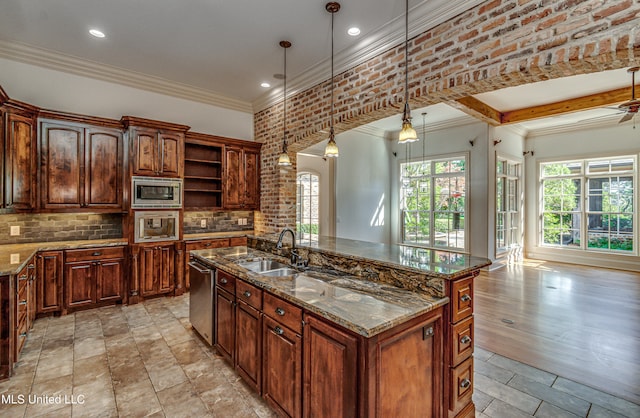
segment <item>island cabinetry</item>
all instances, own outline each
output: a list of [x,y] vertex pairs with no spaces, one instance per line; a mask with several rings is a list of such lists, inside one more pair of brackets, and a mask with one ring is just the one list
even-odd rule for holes
[[42,205],[43,209],[107,209],[118,211],[123,209],[123,138],[121,130],[102,127],[48,120],[41,122],[41,154]]
[[66,290],[65,305],[68,310],[84,309],[122,301],[124,294],[123,288],[124,260],[124,247],[107,247],[90,249],[70,250],[65,250],[65,286]]
[[447,329],[447,335],[449,351],[447,355],[447,367],[445,387],[448,393],[448,417],[474,417],[475,409],[472,401],[473,387],[473,365],[474,333],[473,310],[473,282],[475,275],[468,277],[448,282],[448,289],[451,301],[448,307],[449,323]]
[[[190,258],[190,251],[206,249],[227,247],[231,245],[246,245],[246,237],[230,238],[233,240],[240,238],[245,242],[241,244],[235,243],[231,244],[229,238],[204,239],[200,240],[185,241],[185,257]],[[184,285],[186,290],[190,290],[190,280],[188,263],[188,259],[184,263]]]
[[262,387],[262,365],[261,361],[262,355],[262,349],[261,345],[262,339],[262,304],[263,290],[241,280],[236,280],[236,298],[237,302],[236,311],[236,337],[235,368],[237,372],[256,392],[261,393]]
[[133,117],[125,116],[121,120],[127,131],[133,175],[146,176],[182,177],[184,173],[184,141],[185,133],[190,127]]
[[15,277],[14,289],[16,289],[15,312],[14,316],[15,320],[14,331],[14,361],[17,361],[26,340],[28,332],[31,328],[36,315],[35,292],[35,264],[33,259],[28,261],[26,266],[21,269]]
[[215,284],[215,310],[214,333],[214,345],[220,354],[233,366],[235,359],[236,309],[235,290],[236,280],[235,276],[229,274],[219,269],[216,273]]
[[42,251],[37,254],[36,258],[38,279],[37,280],[37,314],[46,314],[60,312],[63,310],[63,281],[64,255],[63,251]]
[[264,309],[262,337],[263,341],[262,366],[263,370],[263,397],[272,408],[280,415],[286,417],[300,417],[302,413],[302,366],[303,356],[302,323],[302,310],[287,302],[268,293],[264,293],[263,302]]
[[223,207],[230,209],[242,209],[246,210],[259,209],[260,201],[260,144],[250,146],[228,145],[225,146],[224,196]]

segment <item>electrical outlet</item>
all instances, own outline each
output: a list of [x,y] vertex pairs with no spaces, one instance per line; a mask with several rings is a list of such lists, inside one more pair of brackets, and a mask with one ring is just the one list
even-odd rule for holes
[[10,227],[10,236],[19,236],[20,234],[20,227],[19,225],[15,225]]
[[242,218],[238,218],[238,225],[242,225]]
[[201,228],[205,228],[207,227],[207,223],[206,219],[202,219],[200,222],[200,226]]
[[19,253],[15,253],[10,255],[10,264],[16,264],[20,263],[20,255]]
[[247,218],[242,218],[242,225],[247,225]]

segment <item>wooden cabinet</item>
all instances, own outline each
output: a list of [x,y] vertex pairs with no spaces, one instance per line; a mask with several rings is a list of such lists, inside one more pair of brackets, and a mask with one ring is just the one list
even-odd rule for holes
[[235,329],[236,325],[235,318],[235,308],[236,304],[235,297],[235,277],[217,269],[215,280],[215,309],[214,332],[214,345],[218,351],[230,364],[234,365],[235,355]]
[[127,132],[131,158],[131,175],[146,176],[182,177],[184,173],[184,141],[185,133],[190,127],[133,117],[125,116],[121,120]]
[[121,301],[124,296],[124,247],[108,247],[102,248],[71,250],[65,251],[65,286],[66,290],[65,301],[66,308],[70,310],[81,308],[89,308]]
[[37,271],[37,307],[36,314],[42,314],[58,312],[63,311],[63,251],[44,251],[38,253],[36,257]]
[[185,141],[184,174],[184,209],[210,210],[223,208],[223,156],[224,144],[218,141],[218,137],[203,134],[187,133]]
[[37,195],[36,190],[37,165],[36,160],[36,129],[35,116],[20,114],[9,111],[4,113],[4,172],[4,206],[9,209],[20,210],[31,210],[37,207],[36,199]]
[[14,298],[12,294],[14,292],[11,275],[0,276],[0,379],[4,379],[10,377],[13,364],[13,306]]
[[206,249],[211,248],[217,248],[228,247],[230,243],[229,238],[220,238],[216,239],[206,239],[189,241],[185,241],[185,257],[187,258],[184,263],[185,268],[184,271],[184,286],[186,290],[190,290],[190,280],[188,262],[190,255],[190,251]]
[[138,267],[140,291],[140,296],[147,297],[168,293],[173,291],[175,286],[175,252],[174,243],[168,244],[147,244],[135,246],[139,249],[138,262]]
[[15,312],[14,316],[15,320],[14,329],[14,361],[17,361],[26,340],[28,332],[31,328],[36,315],[35,296],[35,264],[33,259],[28,261],[26,266],[19,271],[15,278],[14,288],[16,289]]
[[263,290],[241,280],[236,280],[236,325],[235,368],[238,373],[256,392],[261,393],[262,387],[262,303]]
[[224,200],[223,204],[225,208],[232,209],[259,209],[260,203],[260,147],[254,147],[231,145],[225,145]]
[[357,412],[358,398],[358,375],[357,371],[358,347],[358,337],[338,328],[332,324],[313,315],[305,314],[304,319],[305,324],[304,331],[303,413],[303,417],[342,417],[346,418],[358,416]]
[[44,121],[41,125],[42,207],[46,209],[109,209],[119,211],[123,210],[123,139],[121,130],[52,121]]

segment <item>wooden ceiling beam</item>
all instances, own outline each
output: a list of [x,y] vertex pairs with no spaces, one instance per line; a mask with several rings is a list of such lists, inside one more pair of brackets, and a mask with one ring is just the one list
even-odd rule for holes
[[500,112],[483,102],[471,96],[467,96],[459,99],[448,101],[447,104],[489,124],[495,126],[501,125],[502,116]]

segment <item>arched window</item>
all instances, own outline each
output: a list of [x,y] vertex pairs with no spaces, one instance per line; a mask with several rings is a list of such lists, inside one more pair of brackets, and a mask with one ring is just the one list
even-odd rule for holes
[[319,176],[308,172],[302,172],[297,175],[297,190],[296,221],[299,241],[303,244],[310,244],[318,241],[319,231]]

